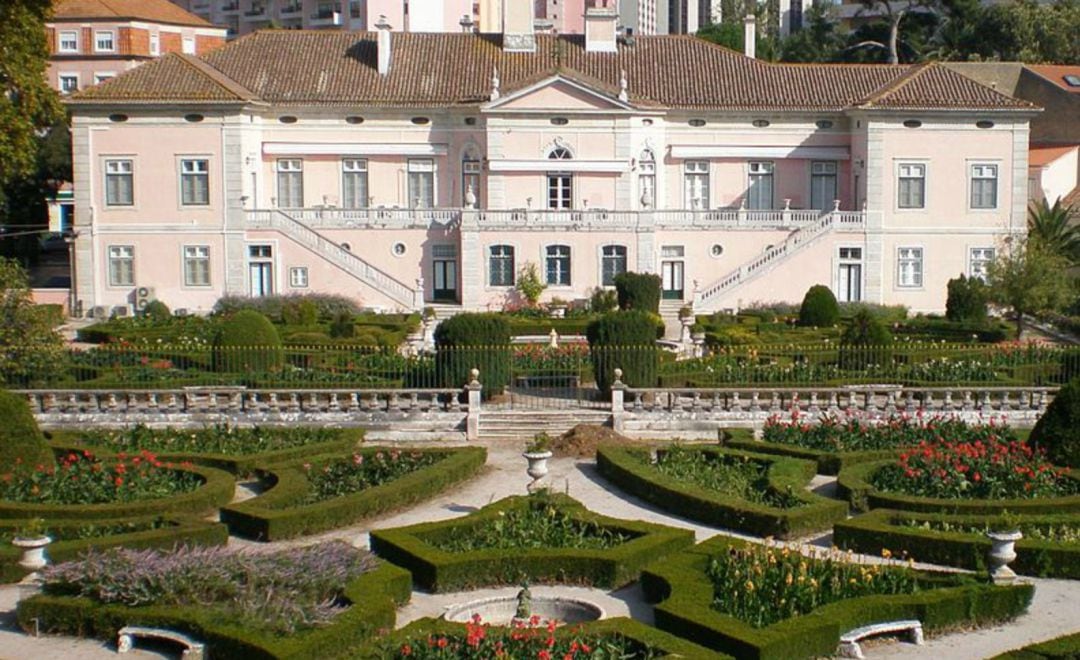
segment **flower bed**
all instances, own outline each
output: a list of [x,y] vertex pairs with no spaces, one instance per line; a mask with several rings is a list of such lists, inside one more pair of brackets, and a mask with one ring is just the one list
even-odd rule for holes
[[[98,520],[94,521],[53,519],[44,524],[44,532],[54,541],[48,546],[47,553],[52,562],[57,563],[74,560],[89,549],[102,550],[115,547],[136,548],[171,548],[181,545],[218,546],[227,543],[228,531],[224,524],[185,517],[152,517],[115,520]],[[16,582],[30,572],[17,564],[23,554],[21,549],[7,545],[26,524],[26,520],[0,520],[0,536],[3,540],[0,550],[0,582]]]
[[905,553],[924,562],[982,571],[987,568],[987,556],[992,545],[985,532],[1020,529],[1025,535],[1015,546],[1017,558],[1009,565],[1020,574],[1057,578],[1080,579],[1080,514],[1004,516],[955,515],[905,512],[881,509],[836,523],[834,530],[834,541],[838,546],[869,554],[879,554],[886,550],[896,553]]
[[[677,459],[667,463],[669,470],[665,471],[663,460],[657,465],[652,464],[647,450],[618,447],[601,447],[596,455],[600,474],[623,490],[674,513],[709,524],[762,536],[789,538],[825,528],[846,516],[846,504],[808,492],[805,488],[815,473],[815,465],[809,461],[758,454],[717,447],[696,447],[677,450]],[[709,462],[735,461],[736,469],[713,470]],[[752,466],[752,473],[737,471],[740,464],[744,469]]]
[[233,475],[214,468],[163,462],[151,453],[105,455],[84,450],[62,452],[55,468],[40,466],[0,476],[0,518],[25,519],[72,519],[95,520],[173,514],[203,514],[229,502],[233,498],[235,486]]
[[[824,560],[795,556],[768,558],[773,553],[783,553],[783,549],[748,549],[748,542],[717,536],[695,548],[647,568],[641,576],[646,597],[653,602],[656,624],[659,628],[735,657],[757,660],[787,659],[833,655],[842,632],[865,625],[900,619],[919,619],[927,631],[958,625],[984,624],[1013,618],[1026,610],[1034,590],[1030,585],[992,586],[969,576],[918,572],[896,565],[874,570],[869,565],[837,566],[847,557],[833,557],[831,569],[811,565]],[[835,579],[843,583],[831,588],[830,599],[807,586],[812,578],[829,583]],[[850,581],[866,581],[870,574],[873,588],[852,585]],[[781,599],[798,602],[798,606],[781,603]]]
[[1053,513],[1080,511],[1080,475],[1045,464],[1036,451],[1024,444],[1014,443],[964,444],[939,443],[923,445],[903,454],[896,460],[865,463],[843,468],[838,477],[838,496],[849,500],[853,508],[860,511],[880,508],[943,513],[1000,514],[1007,511],[1018,514]]
[[[544,493],[526,497],[510,497],[491,504],[464,518],[371,532],[371,547],[378,555],[410,570],[419,588],[440,592],[454,591],[504,584],[514,584],[522,581],[582,584],[608,588],[619,587],[635,580],[645,564],[693,544],[693,532],[648,523],[610,518],[591,513],[582,505],[568,496]],[[505,524],[506,517],[526,516],[532,507],[564,521],[552,524],[560,531],[539,530],[533,535],[523,528],[504,535],[513,542],[498,538],[490,529]],[[583,535],[607,539],[601,546],[581,540]],[[464,537],[472,540],[463,544],[456,540]]]
[[[357,550],[328,552],[325,544],[305,551],[290,550],[276,555],[258,555],[228,561],[246,570],[245,579],[253,578],[253,568],[259,575],[250,587],[245,585],[226,586],[231,579],[221,559],[228,555],[195,551],[190,556],[204,561],[182,561],[173,556],[153,561],[153,570],[162,569],[162,580],[151,587],[156,603],[143,604],[140,575],[149,576],[150,571],[124,575],[110,569],[102,580],[84,579],[75,568],[57,568],[64,578],[53,577],[47,593],[19,602],[17,620],[26,631],[38,626],[42,632],[91,636],[112,641],[121,627],[131,624],[179,630],[207,643],[216,657],[254,659],[332,657],[343,649],[361,645],[379,631],[393,628],[397,605],[406,602],[410,596],[409,573],[389,564],[362,559],[363,571],[352,570]],[[305,611],[319,610],[332,600],[338,611],[325,625],[310,627],[301,622],[294,633],[274,632],[281,628],[266,623],[297,613],[298,591],[309,595]],[[192,603],[184,593],[186,588],[204,595],[205,601]],[[107,594],[130,595],[131,605],[120,602],[101,602],[115,597]],[[283,595],[280,599],[262,598],[264,586]],[[165,605],[160,591],[183,605]],[[246,599],[251,604],[241,616],[241,607]],[[284,592],[285,585],[293,585],[289,592]],[[89,561],[102,562],[101,556]],[[176,571],[183,564],[185,572]]]
[[459,624],[433,619],[423,619],[412,623],[371,647],[351,657],[382,660],[402,658],[464,660],[469,659],[486,660],[497,657],[567,659],[580,660],[656,660],[667,658],[730,660],[730,656],[716,653],[629,618],[617,618],[581,625],[550,630],[550,624],[534,619],[514,627],[495,627],[476,621],[470,624]]
[[222,469],[239,474],[250,474],[256,464],[264,464],[334,451],[346,451],[356,446],[364,437],[361,429],[334,429],[322,427],[289,427],[283,428],[239,427],[227,425],[217,425],[196,429],[167,428],[163,429],[151,429],[142,424],[124,429],[87,431],[69,430],[53,431],[47,434],[57,444],[68,446],[87,446],[112,452],[123,451],[130,453],[148,450],[170,460],[185,460]]
[[[349,455],[333,454],[312,457],[262,468],[259,472],[272,487],[259,497],[222,508],[221,518],[234,534],[264,541],[273,541],[350,525],[371,516],[424,500],[473,475],[481,469],[487,459],[484,448],[425,449],[414,452],[401,452],[387,448],[371,447],[361,449]],[[384,462],[402,461],[398,468],[390,468],[375,480],[360,477],[372,474],[368,469],[381,463],[376,455],[382,453]],[[410,459],[412,453],[420,453],[421,459]],[[407,461],[409,470],[401,469]]]

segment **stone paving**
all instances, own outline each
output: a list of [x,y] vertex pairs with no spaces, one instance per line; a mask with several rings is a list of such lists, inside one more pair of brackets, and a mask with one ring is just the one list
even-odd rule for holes
[[[868,658],[985,658],[1017,647],[1080,630],[1080,581],[1032,579],[1037,591],[1029,613],[1006,625],[930,638],[920,648],[906,643],[875,643],[864,649]],[[510,495],[524,494],[527,481],[519,443],[490,442],[488,464],[478,476],[444,494],[415,507],[381,516],[362,524],[304,538],[265,545],[232,537],[229,545],[257,550],[299,546],[339,538],[360,547],[367,547],[369,529],[386,528],[464,516],[489,503]],[[694,530],[698,542],[726,532],[672,515],[622,493],[600,478],[592,461],[554,459],[549,462],[548,486],[584,502],[591,510],[611,517],[636,519]],[[113,646],[97,641],[50,637],[35,638],[14,630],[12,612],[19,596],[18,586],[2,586],[0,595],[0,658],[69,659],[78,660],[116,656]],[[414,593],[414,600],[401,611],[400,624],[426,616],[439,616],[450,603],[489,596],[516,593],[516,588],[478,590],[465,596]],[[639,589],[632,587],[612,592],[576,588],[571,591],[598,599],[610,616],[630,614],[649,623],[652,609],[643,601]],[[830,479],[818,477],[810,487],[825,495],[833,487]],[[828,546],[828,534],[804,541],[817,546]],[[138,650],[128,657],[166,657],[149,652]],[[880,561],[880,558],[862,557],[862,561]]]

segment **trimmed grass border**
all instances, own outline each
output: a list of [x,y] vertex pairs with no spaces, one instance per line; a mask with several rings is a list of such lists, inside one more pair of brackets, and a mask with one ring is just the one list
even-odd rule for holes
[[[583,635],[617,635],[650,647],[663,655],[657,656],[656,660],[673,660],[677,658],[689,660],[735,660],[730,656],[720,654],[626,616],[558,628],[555,633],[556,637],[572,632]],[[383,660],[387,657],[386,650],[396,648],[412,640],[414,647],[417,642],[425,643],[429,635],[465,638],[466,625],[438,619],[425,618],[415,621],[386,637],[351,653],[350,657],[359,660]]]
[[[116,547],[136,549],[171,549],[179,545],[218,546],[227,544],[228,530],[224,524],[193,518],[177,517],[165,519],[163,527],[82,539],[61,540],[47,545],[46,554],[53,564],[74,560],[90,549],[101,550]],[[0,549],[0,582],[18,582],[30,572],[18,565],[22,553],[21,549],[4,544]],[[46,527],[52,530],[86,526],[87,520],[49,520]],[[127,518],[119,520],[106,520],[92,521],[95,525],[107,526],[116,524],[149,522],[155,518],[133,519]],[[26,521],[0,520],[0,530],[16,532]]]
[[1080,633],[1074,633],[1027,646],[995,656],[990,660],[1074,660],[1080,657]]
[[[834,528],[834,543],[839,547],[877,556],[886,548],[896,556],[904,552],[918,561],[980,571],[986,570],[991,541],[981,534],[923,529],[901,525],[901,521],[930,522],[946,522],[959,525],[989,525],[991,529],[1008,529],[1015,525],[1016,519],[1007,520],[1001,516],[972,516],[907,512],[880,509],[837,523]],[[1080,543],[1072,544],[1025,538],[1015,544],[1017,558],[1009,565],[1020,574],[1053,578],[1080,579]],[[1023,523],[1044,524],[1080,523],[1080,515],[1075,514],[1023,516]]]
[[968,576],[952,575],[939,578],[927,574],[928,579],[941,580],[945,586],[908,595],[866,596],[828,604],[809,613],[758,629],[736,618],[713,609],[713,587],[705,573],[710,557],[749,543],[728,537],[716,537],[690,550],[649,567],[642,573],[642,585],[648,601],[654,602],[655,625],[661,629],[718,651],[749,660],[779,660],[834,655],[840,635],[850,629],[878,622],[906,619],[919,619],[927,631],[960,624],[992,622],[1013,618],[1027,609],[1035,589],[1030,584],[1001,587],[980,583]]
[[768,464],[767,479],[771,488],[778,492],[789,491],[805,505],[786,509],[751,502],[709,490],[700,486],[663,474],[651,466],[646,449],[610,446],[600,448],[597,453],[597,466],[601,475],[624,491],[678,515],[708,524],[760,536],[790,538],[827,528],[834,522],[846,518],[848,506],[843,502],[823,497],[805,490],[806,486],[816,473],[816,465],[809,461],[715,447],[688,446],[688,450],[708,452],[725,456],[748,457]]
[[[320,532],[353,524],[366,518],[425,500],[476,474],[486,462],[486,449],[478,447],[420,449],[416,451],[444,454],[443,460],[405,475],[393,481],[347,495],[311,504],[302,503],[310,490],[302,464],[343,457],[338,453],[319,456],[309,456],[303,459],[264,467],[258,471],[273,485],[267,492],[251,500],[223,507],[220,514],[222,522],[227,523],[232,534],[262,541],[274,541]],[[363,455],[392,450],[386,447],[365,447],[357,452]]]
[[38,595],[18,603],[17,621],[24,630],[33,630],[36,622],[41,632],[91,637],[113,641],[118,630],[126,625],[139,625],[178,630],[206,643],[213,657],[252,660],[288,659],[306,660],[312,658],[336,657],[342,649],[360,645],[382,630],[393,629],[397,606],[408,601],[412,593],[409,573],[384,561],[378,568],[360,576],[345,586],[344,595],[351,605],[328,625],[286,637],[252,631],[248,628],[219,622],[212,611],[200,606],[171,607],[167,606],[130,607],[118,604],[104,604],[82,597]]
[[694,539],[694,532],[650,523],[612,518],[591,512],[580,503],[566,495],[551,494],[552,503],[574,519],[633,536],[631,540],[611,548],[600,549],[550,548],[512,550],[500,549],[448,552],[436,548],[427,539],[456,535],[468,529],[489,524],[509,511],[530,506],[530,498],[525,496],[509,497],[489,505],[463,518],[371,532],[371,547],[376,554],[410,570],[417,587],[434,592],[449,592],[497,585],[516,584],[525,578],[534,583],[584,584],[604,588],[617,588],[637,580],[643,567],[653,561],[692,546]]
[[[872,475],[883,467],[893,464],[895,460],[863,463],[846,467],[839,473],[837,480],[837,496],[848,501],[855,511],[867,511],[875,509],[889,509],[920,512],[989,515],[1002,514],[1007,511],[1013,514],[1051,514],[1067,512],[1080,512],[1080,494],[1049,498],[985,500],[973,499],[968,500],[921,497],[877,490],[870,482]],[[1080,480],[1080,474],[1070,470],[1064,477]]]

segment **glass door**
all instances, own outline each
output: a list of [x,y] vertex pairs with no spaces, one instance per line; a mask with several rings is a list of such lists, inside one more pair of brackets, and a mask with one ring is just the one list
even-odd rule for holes
[[862,248],[839,248],[838,284],[837,297],[840,302],[858,302],[862,300]]
[[261,297],[274,295],[273,277],[272,245],[250,245],[249,250],[249,292],[252,297]]
[[455,245],[435,245],[433,249],[433,300],[444,302],[456,302],[458,297],[457,290],[457,250]]
[[662,298],[666,300],[682,300],[684,296],[684,261],[663,261],[661,265],[662,277]]

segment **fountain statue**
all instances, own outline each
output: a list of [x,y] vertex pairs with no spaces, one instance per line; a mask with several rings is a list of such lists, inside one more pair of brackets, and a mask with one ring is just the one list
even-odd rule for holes
[[522,588],[518,593],[516,598],[517,604],[515,618],[525,620],[530,618],[532,614],[531,600],[532,596],[527,581],[522,584]]

